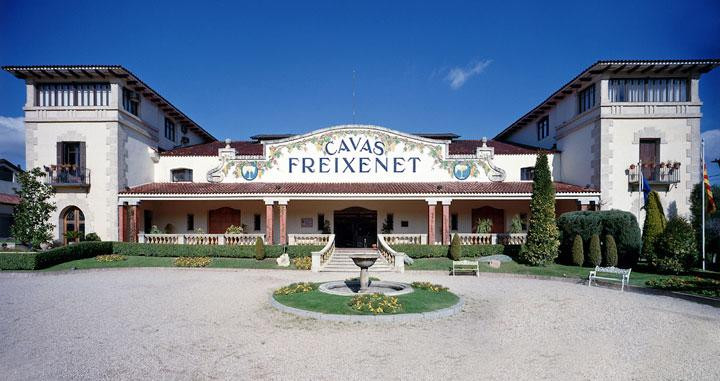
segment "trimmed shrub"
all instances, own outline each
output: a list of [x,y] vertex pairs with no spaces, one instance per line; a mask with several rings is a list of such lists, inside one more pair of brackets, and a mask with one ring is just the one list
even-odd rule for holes
[[582,266],[585,260],[584,253],[583,242],[582,237],[577,233],[573,241],[571,263],[576,266]]
[[618,262],[618,258],[617,247],[614,239],[612,235],[608,234],[605,237],[605,245],[604,256],[603,260],[604,266],[611,267],[617,266]]
[[602,257],[601,250],[600,239],[598,235],[594,234],[591,238],[589,243],[587,259],[588,263],[593,267],[600,265],[602,261]]
[[85,241],[93,241],[97,242],[101,241],[100,237],[95,233],[89,233],[85,235],[83,239]]
[[606,211],[581,211],[564,213],[558,219],[557,223],[560,230],[562,254],[568,263],[572,263],[572,247],[575,235],[579,234],[587,243],[593,234],[597,234],[601,236],[612,235],[616,242],[618,255],[618,264],[622,267],[627,268],[634,267],[638,259],[642,244],[641,232],[636,218],[632,213],[618,210],[610,210]]
[[451,243],[449,251],[449,258],[455,261],[459,260],[461,256],[461,243],[459,235],[456,233],[453,237],[451,241]]
[[22,253],[0,253],[0,269],[7,270],[34,270],[46,268],[54,265],[72,260],[90,258],[100,255],[112,253],[112,242],[81,242],[76,244],[61,247],[42,252]]
[[685,219],[681,217],[673,217],[668,222],[664,231],[654,242],[655,246],[653,252],[653,261],[649,263],[659,272],[664,273],[678,274],[685,271],[689,271],[693,266],[697,258],[697,248],[695,238],[695,234],[689,222]]
[[521,261],[534,266],[541,265],[552,262],[557,258],[559,245],[558,230],[555,219],[555,190],[552,181],[548,163],[547,155],[539,152],[534,169],[533,192],[531,197],[530,208],[531,214],[526,245],[526,249],[520,252],[519,257]]
[[266,254],[265,253],[265,246],[263,240],[259,236],[256,240],[255,245],[255,259],[260,260],[266,259],[265,258]]
[[[430,258],[449,257],[449,246],[437,245],[405,244],[391,245],[394,250],[404,253],[411,258]],[[511,245],[505,246],[499,245],[460,245],[460,257],[478,257],[503,254],[513,257],[517,255],[520,245]]]
[[663,233],[667,222],[663,212],[662,206],[660,202],[658,193],[655,191],[651,191],[649,195],[648,200],[645,207],[646,213],[642,234],[642,256],[651,263],[655,262],[655,255],[654,251],[655,247],[655,242],[659,236]]

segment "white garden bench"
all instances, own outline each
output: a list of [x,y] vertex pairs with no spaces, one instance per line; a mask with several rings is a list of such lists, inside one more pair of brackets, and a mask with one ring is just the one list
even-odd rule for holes
[[[594,280],[601,279],[611,281],[617,281],[621,282],[621,291],[624,291],[624,287],[629,284],[629,280],[631,269],[622,269],[615,267],[604,267],[596,266],[594,270],[590,271],[588,279],[588,286],[590,286],[593,279]],[[613,276],[598,276],[598,274],[608,274]]]
[[452,271],[452,275],[455,276],[457,272],[473,272],[479,277],[479,261],[463,260],[460,261],[453,261]]

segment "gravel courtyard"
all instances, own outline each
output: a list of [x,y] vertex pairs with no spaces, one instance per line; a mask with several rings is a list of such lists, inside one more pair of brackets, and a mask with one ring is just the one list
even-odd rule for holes
[[380,275],[387,280],[427,280],[445,285],[467,299],[462,313],[444,320],[403,323],[335,323],[298,318],[273,309],[267,302],[272,290],[290,282],[347,278],[345,274],[312,274],[308,272],[260,270],[193,270],[164,268],[66,272],[53,274],[0,274],[0,373],[3,379],[451,379],[720,379],[720,309],[667,297],[643,295],[562,282],[492,277],[451,277],[438,272],[415,272]]

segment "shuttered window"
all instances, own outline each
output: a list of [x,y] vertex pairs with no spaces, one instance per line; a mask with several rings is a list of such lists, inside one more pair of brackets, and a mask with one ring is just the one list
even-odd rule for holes
[[109,106],[110,86],[108,83],[60,83],[58,84],[40,84],[36,85],[36,106],[42,107],[83,106]]

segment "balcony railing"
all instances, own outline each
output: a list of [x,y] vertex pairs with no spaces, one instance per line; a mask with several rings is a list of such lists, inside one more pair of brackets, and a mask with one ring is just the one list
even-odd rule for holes
[[680,163],[674,162],[676,163],[668,162],[670,163],[648,164],[644,164],[640,165],[634,164],[629,167],[628,172],[628,182],[632,184],[639,184],[641,174],[650,184],[676,184],[680,182]]
[[44,167],[47,174],[46,183],[55,186],[78,186],[85,187],[90,186],[90,170],[86,168],[74,166],[59,166],[53,165],[49,167]]

